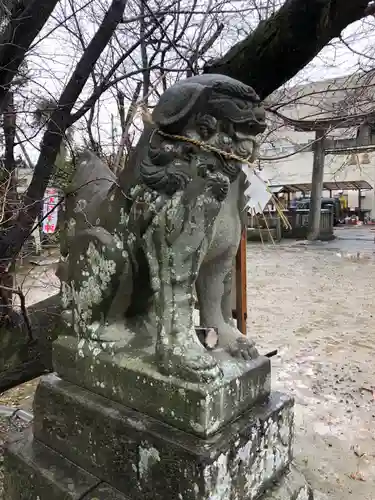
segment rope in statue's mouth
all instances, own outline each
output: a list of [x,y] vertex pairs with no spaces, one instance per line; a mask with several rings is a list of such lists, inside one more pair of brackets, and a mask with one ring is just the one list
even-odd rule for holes
[[[228,160],[235,160],[237,163],[233,170],[232,175],[238,174],[237,168],[243,171],[249,184],[251,181],[251,173],[255,175],[263,182],[264,182],[257,171],[255,163],[256,160],[259,156],[260,145],[255,136],[250,136],[246,139],[253,142],[253,149],[251,154],[247,157],[243,157],[231,152],[226,151],[199,140],[180,135],[173,134],[169,134],[157,128],[153,133],[157,133],[163,137],[167,138],[192,144],[202,149],[213,153],[218,156],[221,162],[225,162],[225,170],[231,170],[233,167],[229,164]],[[290,228],[290,221],[286,218],[278,201],[278,200],[271,191],[270,194],[274,202],[277,212],[285,227]],[[268,184],[264,186],[269,190]]]
[[170,134],[166,133],[159,129],[155,129],[157,133],[164,137],[172,139],[189,143],[199,147],[204,150],[212,152],[216,154],[229,160],[235,160],[241,164],[245,163],[253,168],[259,152],[259,144],[255,137],[250,137],[247,139],[252,141],[254,146],[251,155],[247,156],[242,156],[221,149],[199,140],[180,135]]

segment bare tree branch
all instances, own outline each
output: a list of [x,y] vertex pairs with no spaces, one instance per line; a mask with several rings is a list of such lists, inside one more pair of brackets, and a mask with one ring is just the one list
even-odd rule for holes
[[40,213],[43,196],[54,167],[54,163],[59,150],[64,133],[71,124],[71,111],[89,77],[93,67],[104,50],[123,16],[127,0],[113,0],[100,26],[83,54],[61,96],[56,109],[52,115],[43,138],[40,155],[34,171],[34,175],[23,200],[23,208],[20,212],[14,225],[0,241],[0,255],[3,260],[3,267],[6,260],[11,262],[18,254],[31,231],[36,217]]
[[18,9],[13,15],[4,33],[0,38],[0,113],[3,109],[5,96],[9,89],[9,85],[17,74],[18,70],[24,59],[26,53],[34,40],[39,33],[51,14],[59,0],[23,0],[21,4],[23,5],[23,9]]
[[[125,52],[113,66],[101,83],[97,87],[90,96],[81,107],[81,108],[71,115],[70,122],[72,124],[81,118],[95,103],[102,93],[103,93],[107,90],[113,85],[122,80],[123,76],[116,79],[112,81],[111,79],[112,77],[120,66],[129,56],[137,48],[141,45],[143,39],[140,38]],[[149,37],[156,29],[156,26],[153,27],[145,33],[145,38]],[[138,71],[134,72],[138,74]]]
[[25,296],[20,287],[16,288],[8,287],[0,284],[0,296],[2,295],[1,290],[11,295],[18,295],[20,301],[20,305],[21,311],[25,324],[27,331],[29,342],[33,342],[34,340],[31,323],[29,316],[27,312]]
[[[135,115],[137,108],[136,104],[140,93],[142,84],[139,83],[134,92],[131,104],[128,110],[126,117],[123,118],[122,129],[122,134],[120,143],[116,157],[113,167],[113,172],[117,175],[119,170],[121,169],[121,163],[124,153],[125,145],[129,151],[131,144],[129,137],[129,130]],[[119,100],[121,101],[120,95]]]

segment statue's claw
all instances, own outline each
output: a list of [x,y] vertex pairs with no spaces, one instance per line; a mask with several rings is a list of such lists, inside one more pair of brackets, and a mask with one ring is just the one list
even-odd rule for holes
[[259,355],[254,343],[251,339],[249,339],[242,335],[242,337],[238,337],[231,343],[227,345],[227,350],[233,357],[240,358],[244,359],[246,361],[254,359],[258,357]]
[[236,358],[241,359],[248,361],[254,359],[256,359],[259,355],[254,342],[251,338],[245,336],[235,328],[229,328],[229,331],[225,332],[219,332],[219,346],[223,348],[232,356]]
[[195,342],[189,343],[185,341],[185,344],[180,345],[175,343],[170,345],[161,343],[157,349],[157,354],[161,373],[168,375],[172,375],[193,383],[209,383],[216,379],[221,378],[222,373],[215,359],[206,351],[202,345]]

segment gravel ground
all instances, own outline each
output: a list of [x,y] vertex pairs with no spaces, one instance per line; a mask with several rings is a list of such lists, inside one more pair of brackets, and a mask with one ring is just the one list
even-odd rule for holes
[[[248,333],[256,339],[262,353],[277,348],[280,352],[273,360],[273,388],[293,394],[296,401],[296,460],[315,490],[315,500],[375,500],[375,335],[375,255],[374,234],[367,228],[338,230],[339,239],[329,243],[309,245],[292,242],[283,242],[276,246],[248,245]],[[36,381],[9,391],[0,397],[0,403],[30,409]],[[48,294],[48,285],[53,275],[53,269],[44,268],[36,272],[42,279],[39,287],[28,295],[28,302],[32,303]],[[0,459],[5,432],[19,432],[26,424],[0,419]],[[56,282],[51,289],[55,293]]]
[[273,361],[273,388],[291,393],[296,399],[296,461],[316,491],[316,500],[330,499],[341,500],[375,500],[375,365],[374,361],[375,301],[375,261],[373,235],[368,227],[360,230],[342,230],[338,232],[340,239],[325,244],[305,245],[298,243],[285,243],[275,246],[248,245],[248,333],[255,338],[262,353],[278,348],[280,353]]
[[3,466],[2,468],[3,460],[4,444],[5,440],[8,440],[10,436],[13,437],[20,433],[27,428],[30,424],[20,419],[16,418],[9,419],[9,418],[0,417],[0,500],[9,500],[4,497],[3,486]]

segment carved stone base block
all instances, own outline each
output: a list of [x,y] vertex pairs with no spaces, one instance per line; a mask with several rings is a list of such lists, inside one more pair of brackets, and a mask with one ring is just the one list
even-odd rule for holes
[[[4,477],[5,499],[10,500],[126,500],[133,500],[98,478],[88,473],[48,447],[32,438],[32,434],[28,431],[23,438],[9,446],[6,451]],[[303,477],[294,467],[290,466],[283,476],[260,496],[258,500],[313,500],[312,490]],[[226,496],[228,492],[224,489],[215,492],[211,495],[193,497],[208,500],[250,500],[252,496]],[[166,493],[163,500],[178,500],[188,498],[179,494],[173,497]],[[144,498],[162,498],[150,495]]]
[[227,423],[234,420],[255,403],[264,401],[270,393],[270,359],[262,357],[250,362],[238,361],[222,353],[219,361],[224,377],[210,384],[196,384],[183,381],[177,378],[161,374],[155,365],[154,346],[149,349],[145,346],[135,349],[127,349],[114,355],[105,351],[98,345],[83,341],[79,342],[71,336],[61,336],[53,345],[53,359],[55,370],[63,379],[84,387],[90,391],[102,395],[129,407],[152,416],[171,425],[196,435],[206,437],[215,433]]
[[[34,438],[28,437],[11,445],[6,454],[7,479],[6,484],[7,500],[25,500],[38,498],[42,500],[78,499],[149,500],[221,500],[290,499],[309,500],[309,496],[302,495],[303,490],[309,491],[305,484],[298,486],[295,473],[284,478],[283,474],[288,471],[292,457],[293,425],[293,401],[285,395],[274,392],[265,404],[254,408],[213,436],[205,439],[183,432],[153,418],[130,409],[50,375],[42,379],[35,397]],[[110,490],[111,496],[100,496],[95,489],[99,486]],[[27,495],[28,484],[32,485],[32,494]],[[281,484],[275,490],[275,482],[280,480]],[[84,496],[87,489],[91,496]],[[302,497],[296,495],[300,490]]]
[[126,496],[87,472],[80,468],[46,446],[34,439],[31,432],[27,430],[22,438],[8,446],[5,456],[4,465],[4,481],[5,499],[10,500],[129,500]]

